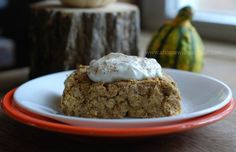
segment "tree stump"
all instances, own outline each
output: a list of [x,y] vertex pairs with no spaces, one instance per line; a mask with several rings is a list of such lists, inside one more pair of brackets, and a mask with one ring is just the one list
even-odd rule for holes
[[58,1],[43,1],[45,2],[36,3],[31,6],[30,38],[31,62],[30,69],[31,67],[30,77],[33,78],[46,74],[64,70],[74,69],[79,64],[88,64],[93,59],[97,59],[111,52],[119,52],[132,55],[138,55],[139,50],[138,47],[138,39],[140,31],[139,9],[134,5],[123,3],[116,3],[100,8],[68,8],[64,6]]

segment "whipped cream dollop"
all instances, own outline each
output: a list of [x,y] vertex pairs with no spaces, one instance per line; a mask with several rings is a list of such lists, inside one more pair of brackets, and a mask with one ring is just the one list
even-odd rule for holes
[[162,69],[160,65],[155,59],[149,58],[144,58],[135,56],[131,56],[125,55],[121,53],[111,53],[97,60],[92,60],[89,65],[88,71],[87,72],[88,76],[92,81],[97,82],[103,82],[108,83],[121,80],[141,80],[149,78],[160,77],[162,76]]

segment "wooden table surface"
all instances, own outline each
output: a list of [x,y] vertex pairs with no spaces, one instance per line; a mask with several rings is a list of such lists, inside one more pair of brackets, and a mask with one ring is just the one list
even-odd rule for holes
[[181,133],[174,134],[161,136],[157,137],[152,137],[141,139],[131,139],[127,140],[121,139],[88,138],[77,136],[68,135],[57,133],[50,132],[21,124],[11,119],[6,116],[0,110],[0,152],[50,152],[55,151],[60,152],[67,151],[65,152],[74,151],[90,151],[123,151],[121,152],[130,151],[135,151],[140,152],[144,151],[157,152],[155,151],[162,152],[161,151],[165,152],[169,151],[174,152],[236,152],[236,110],[229,116],[227,118],[216,123],[208,126]]

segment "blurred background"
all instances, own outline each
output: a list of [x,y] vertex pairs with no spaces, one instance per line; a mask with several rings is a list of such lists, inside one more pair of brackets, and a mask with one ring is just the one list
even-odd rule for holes
[[[206,55],[205,68],[202,72],[214,76],[236,86],[236,81],[234,78],[236,63],[236,1],[234,0],[177,0],[119,0],[121,1],[138,5],[141,12],[141,27],[142,29],[140,41],[140,55],[144,56],[146,48],[153,34],[163,22],[174,17],[178,10],[183,6],[190,5],[194,8],[194,12],[193,24],[196,28],[204,40],[204,42],[206,49]],[[15,81],[14,85],[19,84],[27,79],[29,60],[29,51],[27,42],[28,33],[29,5],[40,0],[0,0],[0,89],[14,87],[4,79],[10,79]]]
[[[179,0],[177,1],[171,0],[121,0],[120,1],[131,3],[138,5],[141,11],[141,24],[142,30],[150,32],[154,31],[163,24],[164,21],[174,17],[178,10],[182,7],[186,5],[190,5],[195,9],[194,21],[193,23],[203,38],[225,42],[236,43],[236,1],[234,0],[188,0]],[[29,12],[29,5],[32,3],[39,1],[40,0],[26,0],[22,1],[16,0],[0,0],[0,69],[1,71],[9,69],[21,67],[28,66],[29,62],[29,54],[27,40]]]

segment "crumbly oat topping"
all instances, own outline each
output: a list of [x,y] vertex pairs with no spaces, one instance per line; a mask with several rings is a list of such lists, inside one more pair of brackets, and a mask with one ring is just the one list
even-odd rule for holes
[[67,115],[91,118],[122,118],[126,117],[143,118],[147,118],[169,116],[176,115],[181,112],[181,99],[179,91],[175,83],[168,75],[164,74],[162,77],[150,78],[142,80],[126,80],[118,81],[111,83],[98,82],[94,82],[89,79],[87,75],[87,67],[82,65],[79,69],[70,75],[65,82],[65,87],[62,98],[61,103],[61,109],[63,113]]

